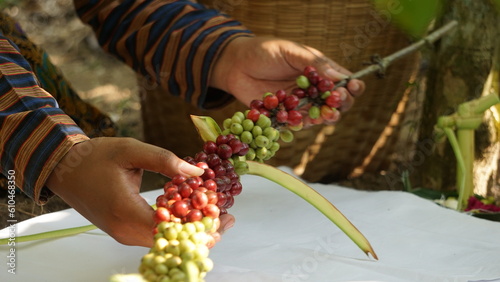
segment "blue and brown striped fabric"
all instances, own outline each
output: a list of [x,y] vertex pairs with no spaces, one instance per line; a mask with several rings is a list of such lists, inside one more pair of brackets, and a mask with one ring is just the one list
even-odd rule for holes
[[[88,139],[81,129],[59,108],[56,100],[47,92],[40,87],[29,64],[12,42],[0,33],[0,142],[1,170],[5,176],[9,170],[15,171],[16,186],[35,199],[40,201],[41,189],[49,175],[57,163],[74,144]],[[43,197],[42,202],[47,198]]]
[[208,83],[214,62],[225,45],[233,39],[240,36],[252,36],[254,35],[237,21],[224,14],[212,9],[206,9],[203,5],[187,1],[141,0],[127,1],[106,0],[102,1],[74,0],[77,12],[82,20],[92,26],[102,47],[130,66],[140,74],[156,83],[169,94],[182,97],[186,102],[192,103],[200,108],[208,108],[220,105],[213,100],[226,101],[228,97],[222,97],[218,95],[217,99],[211,98]]

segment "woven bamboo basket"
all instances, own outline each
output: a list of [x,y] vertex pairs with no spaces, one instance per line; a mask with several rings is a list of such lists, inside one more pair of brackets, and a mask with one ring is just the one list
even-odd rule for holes
[[[373,76],[363,78],[368,88],[362,97],[358,98],[351,110],[343,115],[341,121],[334,126],[315,126],[297,133],[294,142],[283,144],[279,152],[270,163],[274,165],[284,165],[296,168],[296,172],[309,181],[329,182],[342,180],[354,175],[381,171],[389,168],[392,156],[409,150],[394,145],[406,140],[401,140],[400,129],[401,121],[404,117],[405,92],[409,80],[416,69],[417,56],[411,55],[395,63],[387,69],[383,79]],[[250,1],[240,0],[207,0],[204,4],[223,10],[240,21],[257,35],[273,36],[298,42],[316,48],[340,64],[354,72],[364,68],[372,55],[377,54],[383,57],[409,45],[409,39],[390,24],[390,12],[380,13],[374,9],[370,0],[254,0]],[[202,111],[159,91],[150,91],[142,100],[143,115],[146,141],[168,148],[181,156],[192,155],[201,149],[201,142],[187,115],[191,114],[210,115],[220,122],[237,110],[246,109],[236,101],[222,109],[211,111]],[[165,115],[166,112],[180,112],[180,115]],[[192,136],[189,140],[184,136]]]

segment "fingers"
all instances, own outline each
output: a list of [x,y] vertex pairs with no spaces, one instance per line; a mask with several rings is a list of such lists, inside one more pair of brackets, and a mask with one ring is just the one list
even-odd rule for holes
[[[315,60],[323,62],[315,66],[319,74],[334,81],[337,81],[347,79],[352,73],[343,67],[339,65],[330,59],[325,57]],[[356,79],[351,79],[347,85],[347,89],[352,96],[357,97],[361,95],[365,90],[365,85],[363,81]]]
[[339,111],[344,112],[348,110],[353,106],[354,102],[354,97],[348,92],[346,88],[342,87],[341,87],[336,90],[337,91],[340,93],[340,97],[342,101],[342,104]]
[[222,235],[224,232],[233,227],[235,220],[234,216],[230,214],[224,214],[219,217],[220,221],[220,226],[218,229],[218,233]]
[[351,79],[347,85],[347,88],[351,95],[352,95],[355,97],[357,97],[361,95],[365,90],[365,84],[363,81],[356,79]]
[[305,48],[310,52],[313,57],[309,57],[309,62],[305,65],[311,65],[317,69],[320,76],[328,78],[334,81],[342,80],[348,78],[352,73],[348,70],[331,59],[327,57],[322,53],[314,48],[306,46]]
[[141,142],[137,140],[132,139],[128,140],[129,144],[125,146],[126,152],[123,152],[123,155],[127,155],[127,159],[131,166],[131,168],[139,168],[163,174],[170,177],[179,174],[187,176],[198,176],[203,174],[204,170],[190,164],[179,158],[173,153],[165,149],[152,145]]
[[215,226],[213,228],[214,232],[210,233],[210,235],[213,239],[213,241],[208,245],[210,249],[211,248],[218,242],[221,240],[221,237],[223,233],[229,229],[234,225],[235,219],[233,215],[227,214],[225,214],[220,216],[216,219],[214,221]]
[[[311,47],[305,46],[303,47],[309,51],[310,55],[305,57],[306,61],[305,65],[311,65],[316,68],[320,76],[333,80],[334,82],[346,79],[353,73],[329,58],[319,51]],[[357,97],[361,95],[365,90],[365,85],[363,81],[357,79],[353,79],[348,82],[347,89],[352,96]],[[347,102],[346,101],[347,107],[344,108],[351,108],[353,100],[349,98]]]
[[343,67],[338,64],[332,60],[328,58],[323,56],[323,57],[315,59],[315,64],[312,65],[317,69],[320,76],[331,79],[331,80],[336,81],[337,81],[349,78],[347,77],[352,74],[350,71]]
[[46,183],[47,187],[83,216],[122,244],[131,245],[152,246],[153,240],[151,233],[154,223],[152,215],[153,210],[139,194],[139,187],[142,174],[142,170],[131,170],[123,165],[130,150],[123,150],[131,144],[139,144],[140,142],[131,142],[121,138],[96,138],[77,145],[70,150],[60,163],[60,165],[69,165],[77,156],[79,161],[68,170],[63,178],[58,178],[57,172],[52,172]]
[[134,195],[126,197],[122,200],[130,203],[125,207],[115,207],[114,210],[120,210],[119,214],[110,222],[105,226],[106,230],[105,231],[116,240],[121,243],[127,245],[141,246],[148,247],[152,247],[154,243],[154,239],[152,235],[152,231],[155,225],[153,218],[154,209],[138,194],[134,194]]
[[344,112],[350,109],[353,105],[355,101],[355,99],[353,98],[360,96],[365,90],[365,85],[363,81],[355,79],[349,81],[346,87],[341,87],[336,90],[341,93],[342,106],[341,107],[339,111]]

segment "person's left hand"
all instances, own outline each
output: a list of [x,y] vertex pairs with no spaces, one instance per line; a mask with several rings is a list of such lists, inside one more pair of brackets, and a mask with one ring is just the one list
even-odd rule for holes
[[210,232],[209,230],[208,234],[213,237],[213,242],[209,242],[208,246],[211,248],[217,243],[221,240],[221,236],[222,236],[224,232],[233,227],[233,226],[235,222],[235,218],[233,215],[229,214],[224,214],[219,216],[219,218],[215,219],[214,222],[215,226],[214,226],[213,230],[215,230],[214,232]]
[[[210,81],[210,86],[226,91],[248,106],[253,99],[262,99],[262,95],[266,92],[275,92],[280,89],[289,90],[295,87],[295,80],[303,71],[306,66],[312,66],[316,68],[320,76],[336,81],[347,78],[350,72],[327,57],[317,50],[291,41],[273,38],[259,37],[239,37],[232,40],[223,51],[214,68]],[[342,111],[348,110],[354,102],[354,98],[362,94],[365,89],[365,84],[360,80],[353,79],[349,81],[346,88],[342,87],[337,89],[341,94],[343,101]]]
[[[188,177],[202,175],[203,170],[184,161],[168,150],[130,138],[106,137],[92,139],[74,145],[58,164],[45,183],[48,188],[95,225],[122,244],[148,247],[152,247],[154,242],[152,233],[155,223],[153,219],[154,210],[140,194],[143,171],[147,170],[159,173],[171,177],[178,174]],[[220,235],[234,224],[234,217],[228,213],[218,219],[212,235],[215,243],[220,240]]]

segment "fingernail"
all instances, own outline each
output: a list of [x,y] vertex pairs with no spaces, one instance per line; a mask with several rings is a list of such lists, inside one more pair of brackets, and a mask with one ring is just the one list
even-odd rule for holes
[[359,90],[359,84],[357,83],[352,83],[352,86],[348,88],[352,91],[355,92]]
[[178,168],[179,168],[180,172],[181,172],[187,175],[194,176],[199,176],[203,174],[204,172],[204,170],[203,169],[196,166],[190,164],[186,162],[181,162]]
[[234,220],[230,220],[223,226],[223,230],[226,231],[234,226],[235,221]]
[[332,69],[327,69],[325,72],[326,75],[332,79],[339,80],[347,79],[348,77],[347,75],[343,74]]
[[340,97],[341,101],[345,101],[347,98],[347,93],[344,91],[339,91],[340,93]]

